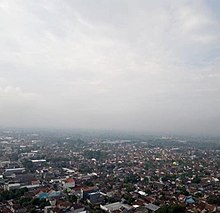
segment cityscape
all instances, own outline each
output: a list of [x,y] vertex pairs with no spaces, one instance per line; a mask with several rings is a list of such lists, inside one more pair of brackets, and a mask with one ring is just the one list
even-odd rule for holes
[[220,0],[0,0],[0,213],[220,213]]
[[1,130],[0,137],[0,208],[1,212],[43,212],[47,213],[70,212],[74,213],[93,212],[176,212],[220,212],[220,149],[219,138],[163,136],[132,135],[125,133],[118,133],[103,131],[93,133],[92,131],[78,131],[73,132],[53,130],[26,130]]

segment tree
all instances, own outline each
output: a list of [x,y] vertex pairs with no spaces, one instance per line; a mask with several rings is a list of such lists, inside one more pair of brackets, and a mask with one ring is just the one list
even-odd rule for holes
[[46,206],[50,206],[50,202],[45,199],[42,199],[40,205],[38,206],[42,209]]
[[0,201],[8,200],[13,199],[17,199],[23,196],[26,191],[27,193],[28,189],[26,188],[22,188],[20,189],[16,189],[7,191],[7,190],[0,193]]
[[36,206],[36,205],[40,205],[40,199],[38,198],[33,198],[31,202],[32,204]]
[[84,156],[89,159],[96,158],[94,159],[99,160],[105,157],[107,155],[105,153],[100,150],[85,150],[84,152]]
[[158,213],[185,213],[186,211],[186,210],[185,206],[182,206],[175,204],[171,205],[165,205],[160,208],[157,212]]
[[34,172],[35,170],[34,164],[29,160],[26,160],[22,162],[23,165],[25,169],[29,171]]
[[207,200],[209,204],[214,204],[219,206],[220,204],[220,197],[219,197],[215,195],[210,195]]
[[33,207],[31,210],[30,208],[30,213],[36,213],[36,211]]
[[31,202],[32,198],[28,197],[21,197],[19,200],[19,204],[23,206],[23,207],[28,206]]
[[137,175],[132,174],[130,175],[125,177],[124,182],[125,183],[129,183],[136,184],[139,180],[140,182],[140,177]]
[[68,195],[68,201],[73,203],[74,201],[74,203],[77,202],[77,197],[74,195]]
[[193,183],[199,184],[201,182],[201,178],[196,175],[193,179],[192,182]]

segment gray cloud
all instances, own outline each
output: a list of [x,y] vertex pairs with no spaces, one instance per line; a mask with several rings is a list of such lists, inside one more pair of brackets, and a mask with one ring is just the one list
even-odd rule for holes
[[107,1],[103,0],[85,1],[70,1],[66,0],[44,1],[22,1],[2,0],[0,4],[0,101],[0,125],[73,128],[93,128],[134,130],[150,132],[158,132],[219,134],[220,122],[220,78],[219,74],[220,60],[220,36],[219,31],[220,20],[218,8],[215,1],[147,1],[143,0],[135,1]]

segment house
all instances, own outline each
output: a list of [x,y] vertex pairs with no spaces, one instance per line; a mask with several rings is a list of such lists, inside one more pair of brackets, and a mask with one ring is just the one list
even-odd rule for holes
[[186,198],[186,196],[182,194],[181,193],[178,197],[178,199],[180,202],[184,202]]
[[34,185],[40,184],[40,181],[37,179],[32,179],[31,184]]
[[214,205],[206,203],[205,209],[209,212],[215,212],[217,209],[218,208]]
[[51,198],[59,197],[61,194],[61,192],[59,191],[52,190],[48,191],[48,197]]
[[74,204],[72,208],[73,209],[73,213],[79,213],[84,211],[85,209],[85,207],[81,204],[77,204],[79,203],[75,204]]
[[59,207],[61,209],[70,209],[72,205],[70,202],[66,201],[59,200],[57,203],[57,207]]
[[195,204],[195,201],[193,197],[191,196],[187,196],[185,199],[185,203],[188,204]]
[[28,212],[25,210],[27,209],[23,207],[17,203],[13,201],[10,201],[9,204],[9,210],[10,208],[11,212],[16,213],[23,213]]
[[41,191],[35,195],[37,196],[36,197],[40,199],[47,199],[49,195],[47,194],[49,193]]
[[4,168],[4,167],[9,165],[10,164],[10,160],[6,160],[4,161],[0,161],[0,168]]
[[160,207],[151,203],[149,204],[147,204],[146,207],[149,213],[155,213],[158,209],[159,211]]
[[64,189],[70,189],[75,187],[75,180],[74,179],[70,177],[71,178],[68,178],[62,181],[62,185]]

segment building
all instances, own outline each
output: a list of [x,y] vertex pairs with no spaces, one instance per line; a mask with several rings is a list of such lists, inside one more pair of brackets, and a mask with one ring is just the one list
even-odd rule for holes
[[149,213],[155,213],[158,209],[159,211],[160,207],[151,203],[149,204],[147,204],[146,207]]
[[100,191],[97,187],[85,187],[81,189],[81,199],[85,200],[90,198],[91,193],[96,193]]
[[110,213],[114,212],[118,211],[116,212],[120,211],[122,212],[123,211],[130,212],[133,208],[132,206],[125,204],[124,204],[120,202],[116,202],[114,203],[113,203],[105,205],[100,205],[100,208],[106,212]]
[[70,189],[75,187],[75,180],[74,179],[70,177],[71,178],[68,178],[62,181],[62,185],[64,189]]
[[20,183],[12,183],[10,184],[5,184],[4,186],[4,190],[7,190],[18,189],[22,186],[21,185]]

